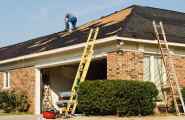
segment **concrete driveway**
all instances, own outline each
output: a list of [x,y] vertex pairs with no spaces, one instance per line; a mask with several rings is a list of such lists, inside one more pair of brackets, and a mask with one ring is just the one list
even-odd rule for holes
[[143,117],[121,117],[109,116],[93,117],[79,116],[80,117],[72,118],[70,119],[73,120],[185,120],[185,116],[179,116],[181,117],[173,116],[162,116],[156,117],[158,116],[150,117],[151,116]]
[[[73,118],[65,119],[68,120],[185,120],[185,116],[182,116],[178,117],[174,115],[168,115],[166,116],[154,116],[138,117],[124,117],[108,116],[94,116],[90,117],[84,116],[78,116]],[[0,120],[40,120],[37,118],[41,118],[44,116],[40,115],[2,115],[1,117],[0,115]],[[54,120],[52,119],[46,119],[49,120]],[[59,118],[56,119],[59,120]]]
[[1,117],[0,115],[0,120],[37,120],[37,118],[41,118],[44,116],[40,115],[2,115]]

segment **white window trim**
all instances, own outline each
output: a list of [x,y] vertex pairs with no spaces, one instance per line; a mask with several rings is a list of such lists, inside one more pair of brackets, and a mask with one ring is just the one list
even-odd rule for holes
[[[10,74],[12,73],[9,71],[4,71],[4,88],[9,88],[10,88],[11,76]],[[8,73],[8,87],[6,85],[6,73]]]

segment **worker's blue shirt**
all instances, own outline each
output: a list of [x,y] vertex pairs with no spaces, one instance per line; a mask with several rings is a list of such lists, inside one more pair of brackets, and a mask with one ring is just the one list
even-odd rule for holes
[[67,18],[69,19],[75,17],[73,14],[69,13],[66,14],[68,14]]
[[67,26],[66,26],[68,30],[69,28],[69,22],[71,22],[74,29],[76,26],[77,19],[73,14],[69,13],[66,13],[68,14],[67,18],[68,18],[67,22]]

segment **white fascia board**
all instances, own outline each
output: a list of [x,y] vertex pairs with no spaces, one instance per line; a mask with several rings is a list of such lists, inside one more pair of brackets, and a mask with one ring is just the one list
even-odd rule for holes
[[[133,38],[121,37],[117,37],[117,39],[126,41],[130,41],[142,43],[147,43],[154,44],[158,44],[158,41],[157,40],[153,40],[141,39]],[[168,45],[173,46],[185,47],[185,44],[181,43],[178,43],[168,42]]]
[[[60,52],[74,49],[78,48],[85,47],[86,43],[86,42],[79,44],[65,47],[59,48],[52,50],[47,51],[33,54],[27,55],[22,56],[9,59],[0,61],[0,64],[2,64],[15,61],[20,60],[31,58],[37,57],[50,54]],[[159,44],[158,43],[156,39],[155,41],[151,40],[139,39],[133,38],[123,37],[114,36],[110,37],[97,40],[95,43],[96,44],[98,44],[111,41],[118,40],[128,41],[142,43]],[[185,47],[185,44],[177,43],[168,42],[168,45],[174,46]]]

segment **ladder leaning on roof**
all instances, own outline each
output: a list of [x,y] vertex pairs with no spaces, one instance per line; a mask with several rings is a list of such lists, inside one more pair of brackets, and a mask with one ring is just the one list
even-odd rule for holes
[[[88,37],[87,41],[82,57],[81,61],[79,65],[79,67],[77,71],[77,72],[72,88],[72,93],[67,107],[65,115],[67,116],[71,105],[72,100],[74,95],[76,95],[78,87],[80,83],[80,82],[84,82],[91,60],[93,53],[93,49],[95,42],[99,29],[98,26],[95,30],[91,29]],[[75,102],[75,103],[71,112],[71,114],[74,114],[77,104],[77,96]],[[91,37],[94,32],[94,36],[92,40],[91,38]],[[92,44],[91,42],[92,41]]]
[[[174,101],[176,111],[178,116],[182,115],[180,114],[185,114],[185,107],[184,103],[180,89],[177,77],[175,72],[173,63],[170,52],[169,53],[169,49],[167,41],[164,30],[162,23],[161,21],[159,24],[160,25],[156,25],[155,21],[153,21],[153,24],[155,31],[156,36],[158,41],[159,49],[160,49],[161,55],[165,69],[166,70],[167,80],[169,83],[170,90]],[[183,112],[180,112],[180,106],[182,106]],[[163,35],[162,36],[162,41],[160,38],[159,34]],[[161,28],[160,33],[157,31],[160,31],[156,28]],[[180,101],[177,100],[181,99],[180,100]],[[180,104],[178,103],[179,101],[180,103]],[[164,86],[167,87],[169,86]]]

